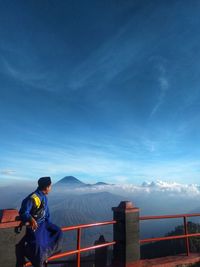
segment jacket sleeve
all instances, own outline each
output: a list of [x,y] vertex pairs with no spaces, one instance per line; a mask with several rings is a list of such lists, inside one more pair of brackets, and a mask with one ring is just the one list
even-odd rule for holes
[[20,211],[19,210],[20,217],[23,223],[29,222],[32,217],[30,213],[31,210],[33,205],[32,199],[29,197],[25,199],[24,199],[21,206]]
[[45,212],[46,212],[45,216],[45,220],[49,222],[50,220],[50,214],[48,204],[48,202],[46,198],[46,203]]

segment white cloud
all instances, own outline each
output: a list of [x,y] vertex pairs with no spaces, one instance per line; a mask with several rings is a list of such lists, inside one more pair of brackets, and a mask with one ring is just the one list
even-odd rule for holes
[[[36,55],[34,53],[27,53],[23,51],[23,53],[14,49],[9,52],[12,53],[12,58],[16,58],[14,61],[4,55],[0,55],[1,63],[1,67],[0,72],[14,79],[19,81],[24,84],[32,87],[32,89],[43,90],[51,92],[59,91],[63,84],[55,71],[51,68],[51,64],[48,69],[44,67],[43,63],[40,58]],[[31,54],[31,61],[30,58],[30,54]],[[66,73],[65,76],[66,78]]]
[[103,192],[105,191],[110,192],[114,194],[119,194],[125,196],[133,197],[134,196],[145,196],[145,194],[150,195],[158,194],[163,194],[176,197],[191,198],[200,197],[200,186],[196,184],[182,184],[175,182],[170,182],[159,180],[156,181],[148,182],[141,183],[143,184],[138,186],[137,185],[131,184],[126,183],[122,184],[102,185],[90,187],[86,187],[76,188],[75,192],[80,193]]
[[166,74],[166,70],[164,66],[160,64],[158,68],[159,70],[159,74],[158,81],[160,90],[160,94],[158,100],[151,113],[151,116],[153,116],[158,110],[163,103],[164,101],[164,99],[166,95],[166,93],[169,88],[169,82]]
[[17,172],[14,170],[8,169],[4,169],[6,170],[0,170],[0,174],[5,175],[11,175]]
[[[105,89],[109,90],[108,84],[112,81],[121,73],[129,67],[137,64],[138,60],[142,61],[146,57],[149,52],[146,48],[146,44],[140,32],[132,32],[132,26],[135,20],[130,20],[126,25],[122,25],[120,29],[115,35],[111,36],[109,40],[104,43],[100,45],[98,49],[92,52],[90,56],[78,66],[72,74],[69,83],[69,87],[73,90],[79,90],[85,88],[92,88],[92,91],[96,91]],[[152,34],[148,41],[150,43],[154,42],[156,35]],[[133,76],[137,74],[138,72],[137,68],[133,67],[131,75]]]

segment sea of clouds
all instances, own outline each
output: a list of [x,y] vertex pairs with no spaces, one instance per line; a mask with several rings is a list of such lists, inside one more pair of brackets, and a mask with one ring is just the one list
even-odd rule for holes
[[[150,181],[152,182],[146,181],[141,184],[142,185],[126,184],[127,183],[121,184],[106,184],[95,186],[77,187],[74,192],[80,193],[91,192],[95,193],[96,192],[102,192],[107,191],[112,193],[125,195],[142,194],[164,193],[169,194],[172,196],[192,197],[191,198],[200,196],[200,186],[197,184],[183,184],[175,182],[171,182],[165,181],[158,180],[154,181]],[[71,189],[65,188],[62,189],[65,190],[69,190]]]

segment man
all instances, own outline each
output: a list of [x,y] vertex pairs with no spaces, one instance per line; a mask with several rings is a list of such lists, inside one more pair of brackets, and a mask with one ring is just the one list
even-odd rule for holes
[[50,218],[48,205],[46,196],[51,190],[51,177],[41,177],[38,181],[38,187],[36,191],[32,193],[23,200],[20,211],[19,210],[20,217],[23,223],[30,223],[27,227],[26,234],[23,240],[24,244],[24,255],[30,260],[34,267],[43,267],[45,262],[49,256],[61,249],[62,233],[61,229],[57,226],[51,223],[49,219]]

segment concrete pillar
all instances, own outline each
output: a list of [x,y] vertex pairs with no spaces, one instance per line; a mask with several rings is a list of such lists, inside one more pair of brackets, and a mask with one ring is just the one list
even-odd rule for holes
[[[103,248],[99,248],[95,250],[95,267],[106,267],[107,265],[107,259],[108,247],[101,247]],[[94,245],[97,245],[106,243],[106,241],[103,235],[101,235],[97,241],[95,241]]]
[[0,210],[0,266],[5,267],[15,267],[16,265],[16,246],[22,238],[24,236],[25,230],[24,228],[20,233],[17,233],[17,229],[15,227],[19,226],[20,222],[16,220],[18,220],[18,215],[19,215],[17,210]]
[[139,209],[133,206],[132,202],[127,201],[123,201],[116,207],[112,208],[113,212],[113,219],[118,222],[114,226],[114,237],[113,237],[116,242],[114,246],[113,257],[113,267],[134,267],[140,265],[140,254],[139,231]]

